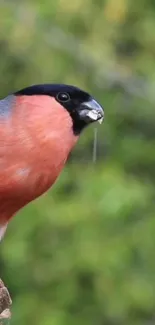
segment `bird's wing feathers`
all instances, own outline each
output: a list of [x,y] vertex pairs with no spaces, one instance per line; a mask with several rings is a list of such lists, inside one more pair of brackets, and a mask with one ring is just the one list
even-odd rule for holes
[[10,114],[12,110],[13,105],[14,106],[15,101],[15,97],[14,95],[10,95],[5,98],[1,100],[0,101],[0,118],[3,117],[8,117]]

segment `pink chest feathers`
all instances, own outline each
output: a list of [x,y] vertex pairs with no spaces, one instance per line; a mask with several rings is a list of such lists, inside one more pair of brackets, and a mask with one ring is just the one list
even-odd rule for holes
[[24,96],[16,99],[16,103],[12,111],[12,115],[8,120],[0,122],[0,220],[9,218],[18,210],[26,204],[42,194],[53,184],[61,171],[71,150],[75,144],[78,138],[73,134],[72,123],[72,119],[66,110],[53,99],[48,96],[40,96],[39,100],[37,96]]

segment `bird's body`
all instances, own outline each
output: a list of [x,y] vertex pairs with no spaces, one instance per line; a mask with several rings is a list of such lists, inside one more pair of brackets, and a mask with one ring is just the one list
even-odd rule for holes
[[[13,215],[24,206],[47,191],[53,184],[59,175],[64,166],[69,154],[76,143],[81,132],[85,125],[93,121],[92,116],[89,122],[89,111],[96,108],[87,108],[85,103],[90,101],[90,96],[86,93],[79,90],[73,87],[61,85],[40,85],[27,88],[21,91],[7,97],[0,101],[0,240],[5,233],[8,222]],[[75,95],[77,91],[89,96],[89,100],[80,99],[78,104],[76,97],[80,95]],[[101,111],[98,104],[98,112]],[[102,118],[102,114],[96,120]],[[66,101],[65,96],[69,96]]]

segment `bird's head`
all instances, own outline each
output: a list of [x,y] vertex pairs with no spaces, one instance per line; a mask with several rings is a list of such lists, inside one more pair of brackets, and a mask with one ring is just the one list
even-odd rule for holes
[[41,85],[35,85],[21,90],[15,93],[16,96],[21,96],[23,95],[27,96],[31,96],[35,95],[40,97],[41,95],[48,96],[54,100],[51,106],[51,114],[53,107],[55,101],[56,106],[61,105],[69,114],[72,119],[73,126],[73,130],[74,134],[79,135],[82,130],[87,126],[92,123],[98,121],[101,123],[103,121],[104,115],[103,109],[99,103],[90,95],[86,92],[74,86],[67,85],[61,84],[45,84]]

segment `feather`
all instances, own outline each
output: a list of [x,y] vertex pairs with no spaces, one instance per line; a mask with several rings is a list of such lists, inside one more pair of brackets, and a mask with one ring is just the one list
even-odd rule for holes
[[6,231],[8,223],[7,223],[3,225],[0,225],[0,241],[1,241]]

